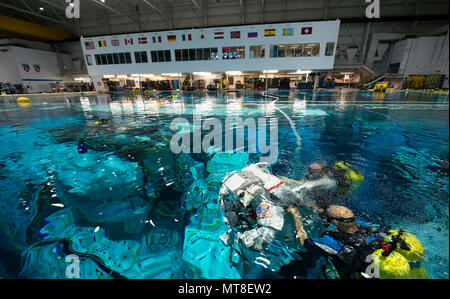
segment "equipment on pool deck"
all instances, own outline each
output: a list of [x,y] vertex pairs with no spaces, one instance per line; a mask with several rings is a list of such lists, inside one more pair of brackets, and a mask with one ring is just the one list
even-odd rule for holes
[[387,89],[389,85],[385,82],[380,82],[382,83],[377,83],[374,87],[374,91],[377,92],[386,92]]

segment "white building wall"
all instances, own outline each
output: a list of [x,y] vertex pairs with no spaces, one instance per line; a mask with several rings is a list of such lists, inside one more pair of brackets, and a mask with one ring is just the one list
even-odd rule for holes
[[17,63],[13,54],[11,47],[0,47],[0,82],[14,84],[23,84],[18,70]]
[[[11,47],[16,63],[16,68],[23,83],[28,92],[32,93],[43,92],[48,92],[52,91],[52,84],[58,83],[62,82],[58,61],[57,53],[19,47]],[[29,66],[29,70],[25,70],[24,64]],[[36,69],[35,65],[40,67]]]
[[[88,67],[88,71],[91,76],[100,75],[163,73],[170,73],[179,72],[183,73],[200,72],[220,72],[237,70],[244,71],[257,71],[274,69],[281,70],[322,70],[333,69],[335,48],[332,56],[325,56],[326,42],[333,42],[336,49],[340,20],[332,21],[301,23],[271,24],[214,28],[170,31],[95,37],[91,38],[82,38],[81,43],[85,55],[91,55],[94,63]],[[306,43],[321,43],[320,56],[286,58],[270,58],[270,46],[285,44],[303,44]],[[195,61],[181,62],[175,61],[174,49],[203,48],[219,48],[219,60]],[[133,64],[107,65],[95,65],[94,54],[108,54],[122,52],[131,52]],[[245,46],[245,59],[222,60],[222,47],[232,47],[234,46]],[[171,50],[172,62],[151,63],[150,52],[154,50]],[[249,49],[251,45],[266,45],[266,58],[254,59],[249,59]],[[149,63],[137,64],[134,60],[135,51],[147,51],[149,58]],[[264,37],[264,29],[276,29],[276,36],[270,37]],[[294,28],[293,36],[282,36],[282,28]],[[230,39],[230,31],[240,31],[240,39]],[[181,41],[181,34],[192,34],[192,41]],[[85,42],[94,41],[95,50],[86,50]],[[138,45],[138,37],[147,37],[148,44]],[[306,35],[301,32],[304,27],[312,27],[312,34]],[[214,39],[214,32],[224,32],[224,39]],[[258,38],[247,38],[248,32],[258,32]],[[162,36],[162,43],[153,43],[152,37]],[[167,35],[176,35],[176,42],[168,42]],[[120,46],[111,46],[111,40],[120,40]],[[125,45],[124,41],[133,37],[133,45]],[[99,47],[98,42],[103,40],[107,42],[107,47]]]

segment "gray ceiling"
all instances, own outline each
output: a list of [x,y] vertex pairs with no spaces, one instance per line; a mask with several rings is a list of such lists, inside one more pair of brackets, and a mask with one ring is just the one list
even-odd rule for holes
[[[81,19],[68,19],[65,15],[67,4],[65,0],[0,0],[0,14],[48,26],[70,32],[80,36],[90,36],[133,32],[221,26],[232,25],[337,19],[338,18],[348,23],[363,23],[369,20],[365,16],[365,10],[368,4],[363,0],[163,0],[95,0],[81,0]],[[408,23],[411,28],[419,23],[428,23],[424,30],[429,30],[449,23],[443,18],[448,17],[448,0],[381,0],[381,23],[393,23],[388,27],[402,27],[401,23]]]

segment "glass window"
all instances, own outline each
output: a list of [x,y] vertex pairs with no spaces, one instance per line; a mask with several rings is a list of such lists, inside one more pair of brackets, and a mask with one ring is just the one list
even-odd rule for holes
[[119,64],[120,62],[119,55],[118,53],[114,53],[113,56],[113,60],[114,64]]
[[204,49],[203,50],[203,60],[210,60],[211,58],[211,50],[210,48],[206,48]]
[[250,46],[250,52],[249,54],[251,59],[256,58],[264,58],[265,56],[265,46]]
[[141,59],[141,52],[135,52],[135,61],[136,63],[140,63],[142,62]]
[[217,60],[219,59],[219,55],[218,48],[211,48],[211,60]]
[[196,60],[203,60],[203,50],[202,48],[198,48],[197,50],[196,48]]
[[113,64],[113,59],[112,54],[107,54],[107,63],[109,64]]
[[330,42],[326,43],[325,57],[326,56],[332,56],[334,55],[334,51],[335,43],[333,42]]
[[125,64],[126,62],[125,57],[125,53],[119,53],[120,64]]
[[106,54],[101,54],[101,57],[102,65],[106,65],[107,63],[107,59]]
[[158,60],[156,61],[160,62],[164,62],[165,60],[165,58],[164,51],[160,50],[158,51],[157,52]]
[[151,56],[152,62],[158,62],[157,55],[157,51],[151,51]]
[[287,45],[286,56],[287,57],[296,57],[301,56],[301,48],[302,48],[300,44],[289,44],[291,45]]
[[226,47],[222,48],[222,52],[223,54],[222,59],[244,59],[245,57],[245,47],[241,46],[243,47],[229,47],[231,48]]
[[320,52],[320,44],[318,43],[312,43],[310,44],[305,44],[303,45],[304,49],[304,56],[318,56]]
[[170,50],[166,50],[164,51],[165,55],[165,60],[166,62],[170,62],[171,60],[171,55]]
[[195,49],[189,49],[189,59],[190,61],[194,61],[196,60],[195,53]]
[[126,63],[131,64],[132,63],[131,59],[131,55],[128,51],[126,54],[125,52]]
[[177,49],[179,50],[175,50],[175,60],[178,61],[182,61],[181,51],[183,50]]
[[182,52],[182,60],[185,61],[189,61],[189,58],[188,60],[189,56],[188,56],[189,54],[188,49],[183,49]]
[[148,52],[145,51],[141,52],[141,55],[142,63],[148,63],[148,58],[147,53]]
[[86,55],[87,66],[88,65],[92,65],[92,56],[90,55]]

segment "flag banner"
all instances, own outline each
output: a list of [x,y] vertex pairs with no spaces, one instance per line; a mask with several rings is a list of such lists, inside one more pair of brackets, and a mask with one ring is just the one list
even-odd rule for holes
[[185,40],[191,41],[192,39],[192,35],[190,34],[183,34],[182,37],[182,41],[187,41]]
[[125,39],[125,45],[133,45],[133,38],[129,38],[131,39]]
[[201,34],[200,35],[200,39],[203,40],[206,38],[205,34],[203,33]]
[[294,32],[294,28],[283,28],[282,35],[285,36],[293,36]]
[[100,47],[106,47],[107,46],[106,41],[98,41],[99,48]]
[[312,34],[312,27],[302,27],[301,32],[302,35],[308,35]]
[[141,44],[147,44],[147,37],[139,37],[138,39],[138,43]]
[[217,39],[224,39],[224,32],[215,32],[214,34],[214,38]]
[[275,31],[276,33],[275,29],[265,29],[264,32],[264,36],[275,36]]
[[120,41],[116,39],[117,40],[112,40],[111,43],[112,46],[120,46]]
[[22,64],[22,66],[24,70],[24,71],[29,72],[30,71],[30,67],[29,64]]
[[161,43],[162,41],[162,37],[160,36],[158,36],[158,43]]
[[167,36],[168,42],[176,42],[176,35],[169,35]]
[[34,64],[33,67],[36,72],[40,72],[40,65],[38,64]]
[[230,38],[232,39],[236,39],[240,38],[240,31],[231,31],[230,34]]
[[256,32],[249,32],[248,34],[248,38],[257,38],[258,37],[258,33]]
[[94,50],[95,48],[95,46],[93,41],[88,41],[90,42],[85,42],[85,46],[86,50]]

